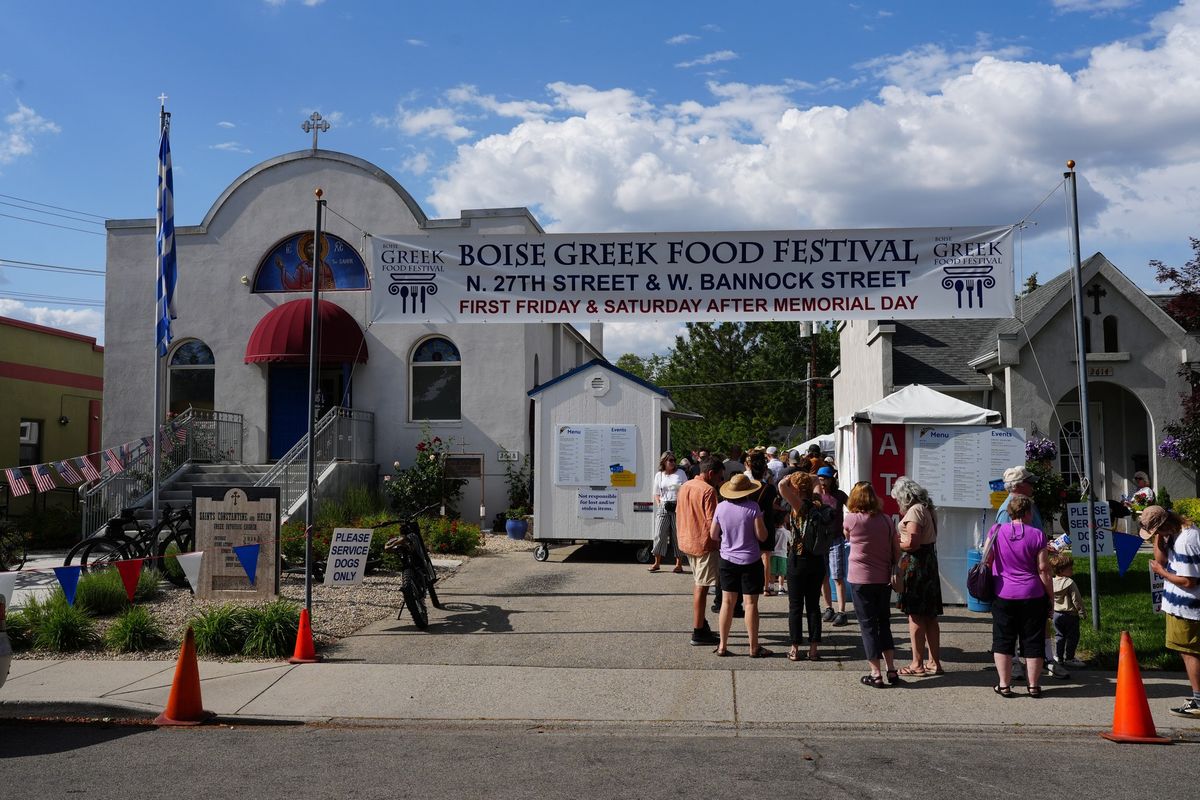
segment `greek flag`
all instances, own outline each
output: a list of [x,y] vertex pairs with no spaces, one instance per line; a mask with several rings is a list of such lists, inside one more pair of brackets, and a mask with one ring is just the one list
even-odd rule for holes
[[171,320],[177,318],[174,302],[177,273],[173,213],[173,184],[169,137],[169,122],[165,122],[162,128],[159,154],[156,239],[157,243],[157,345],[159,357],[165,356],[172,338]]

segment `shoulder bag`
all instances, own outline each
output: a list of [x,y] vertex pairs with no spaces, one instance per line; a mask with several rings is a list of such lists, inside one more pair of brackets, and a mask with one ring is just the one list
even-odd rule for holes
[[996,524],[989,532],[989,537],[986,543],[981,561],[969,569],[967,577],[967,587],[970,595],[980,601],[987,603],[993,602],[996,598],[994,579],[991,568],[993,554],[992,550],[1000,525]]

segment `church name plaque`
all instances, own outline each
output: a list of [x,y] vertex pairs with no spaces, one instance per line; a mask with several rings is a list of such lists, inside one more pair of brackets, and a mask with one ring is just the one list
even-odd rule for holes
[[[279,593],[279,513],[280,491],[278,487],[196,486],[193,490],[194,523],[197,550],[203,552],[196,596],[201,599],[237,600],[251,602],[274,599]],[[260,545],[253,584],[234,548],[254,544]]]

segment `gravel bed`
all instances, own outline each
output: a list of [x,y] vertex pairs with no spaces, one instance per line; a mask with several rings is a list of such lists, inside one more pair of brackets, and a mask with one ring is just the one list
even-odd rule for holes
[[[394,618],[402,605],[401,578],[398,573],[379,572],[365,577],[361,585],[350,587],[327,587],[319,583],[313,583],[313,626],[314,642],[318,649],[328,646],[381,619]],[[188,590],[163,582],[163,590],[157,598],[142,603],[163,626],[172,642],[156,650],[127,653],[118,653],[105,649],[69,653],[29,650],[16,654],[19,659],[76,660],[154,660],[170,661],[176,659],[189,620],[204,610],[227,602],[199,600]],[[503,535],[485,535],[483,543],[471,556],[434,554],[434,560],[456,560],[464,564],[472,560],[509,552],[532,551],[537,544],[529,540],[512,540]],[[304,605],[304,576],[286,573],[280,577],[280,597]],[[240,656],[203,656],[205,660],[230,662],[277,661],[277,659],[258,659]],[[445,579],[456,571],[455,567],[437,566],[438,578]],[[102,636],[115,618],[100,618],[96,621]]]

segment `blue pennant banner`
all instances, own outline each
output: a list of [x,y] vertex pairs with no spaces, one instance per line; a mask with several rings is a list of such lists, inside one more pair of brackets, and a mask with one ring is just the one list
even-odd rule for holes
[[1118,532],[1113,532],[1113,542],[1117,556],[1119,574],[1122,578],[1142,545],[1142,540],[1139,536]]
[[232,548],[235,554],[236,554],[252,585],[254,585],[256,581],[257,562],[260,549],[260,545],[256,543],[246,545],[236,546]]
[[77,587],[81,572],[81,566],[65,566],[54,568],[55,574],[65,594],[68,604],[73,606]]

